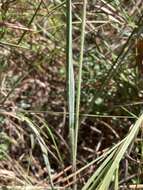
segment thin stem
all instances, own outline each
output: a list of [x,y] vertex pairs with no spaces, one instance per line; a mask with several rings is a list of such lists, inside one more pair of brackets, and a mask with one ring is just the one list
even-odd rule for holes
[[[29,22],[27,27],[31,27],[30,26],[32,23],[38,12],[40,8],[42,3],[44,2],[41,0],[36,10],[35,11],[34,15],[32,17]],[[18,44],[20,44],[25,35],[26,35],[27,31],[25,30],[22,35],[18,41],[17,45]]]
[[[76,165],[77,149],[78,138],[79,122],[80,106],[81,92],[81,88],[82,74],[83,58],[84,48],[85,34],[86,18],[86,12],[87,0],[84,0],[83,5],[83,13],[82,18],[81,35],[81,46],[80,50],[79,67],[78,79],[77,90],[76,107],[76,115],[75,132],[75,142],[74,153],[74,157],[73,161],[74,171],[76,171]],[[76,174],[74,180],[76,181]],[[73,189],[77,189],[76,187]]]
[[66,2],[67,10],[67,45],[66,49],[67,63],[67,83],[68,95],[67,93],[68,98],[68,102],[69,116],[69,131],[71,147],[71,160],[73,161],[74,143],[74,126],[75,118],[74,114],[75,108],[75,86],[73,66],[72,53],[72,2],[71,0],[67,0]]

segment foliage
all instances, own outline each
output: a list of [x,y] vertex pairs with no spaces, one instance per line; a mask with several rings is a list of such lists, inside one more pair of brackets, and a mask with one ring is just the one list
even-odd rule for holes
[[143,42],[142,37],[143,25],[142,2],[135,0],[127,1],[123,0],[119,1],[96,0],[86,1],[36,0],[32,1],[26,0],[1,0],[0,25],[0,116],[0,170],[4,171],[2,181],[0,176],[0,185],[13,186],[26,184],[28,189],[34,185],[54,189],[97,189],[101,190],[106,189],[130,188],[136,185],[141,188],[142,182],[142,160],[143,156],[142,145],[142,100],[143,96],[142,79]]

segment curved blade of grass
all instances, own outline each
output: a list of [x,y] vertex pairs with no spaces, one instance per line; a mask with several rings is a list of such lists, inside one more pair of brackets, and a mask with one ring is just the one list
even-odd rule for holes
[[75,120],[74,116],[75,104],[75,89],[74,72],[73,68],[72,51],[72,2],[71,0],[67,0],[66,2],[67,18],[67,45],[66,49],[67,65],[67,80],[68,96],[68,100],[69,118],[69,128],[71,148],[71,158],[73,162],[74,143],[75,139],[74,134],[74,126]]
[[[107,169],[106,167],[109,162],[112,158],[116,150],[113,150],[113,153],[112,151],[105,161],[102,163],[101,167],[99,167],[96,171],[84,186],[82,189],[83,190],[88,190],[86,189],[90,190],[94,188],[95,185],[96,187],[99,182],[98,180],[100,180],[103,176]],[[91,187],[92,182],[93,184]],[[93,182],[94,180],[94,184]]]
[[[94,183],[93,182],[90,188],[87,189],[92,190],[98,189],[98,186],[100,182],[103,178],[105,174],[106,174],[110,167],[112,163],[112,159],[114,155],[113,153],[112,156],[108,163],[106,164],[105,169],[104,167],[102,171],[101,169],[101,171],[95,180]],[[108,160],[108,157],[107,158]]]
[[[67,176],[67,174],[64,169],[64,162],[61,154],[56,142],[54,135],[52,131],[45,121],[43,119],[38,116],[37,117],[40,121],[41,123],[42,121],[43,126],[42,127],[46,128],[49,135],[53,142],[54,147],[56,151],[58,158],[56,158],[57,162],[60,164],[62,169],[65,176]],[[47,138],[47,134],[45,134],[42,130],[41,135],[42,133],[44,137]],[[50,154],[52,152],[48,150]],[[56,157],[54,154],[54,159]]]
[[[120,145],[116,147],[115,153],[114,151],[114,155],[111,159],[108,159],[112,156],[110,154],[93,175],[87,182],[84,186],[83,189],[88,189],[92,183],[92,187],[94,187],[94,188],[91,188],[91,190],[95,189],[96,186],[96,189],[99,190],[108,190],[114,174],[115,174],[115,172],[119,166],[119,164],[124,155],[127,150],[129,146],[134,140],[138,132],[143,120],[143,114],[142,114],[131,129],[130,130],[127,136],[123,139],[121,144]],[[105,174],[105,175],[102,179],[102,183],[100,178],[99,180],[101,181],[97,181],[95,180],[99,173],[96,173],[97,171],[102,170],[106,160],[107,161],[109,160],[109,162],[113,162],[112,163],[110,167]],[[108,165],[108,162],[106,162],[107,163]],[[99,186],[98,184],[99,182]]]
[[115,171],[119,166],[119,164],[124,155],[127,150],[127,149],[129,146],[134,140],[138,132],[140,127],[143,120],[143,114],[137,121],[130,131],[125,142],[122,144],[121,145],[118,149],[116,155],[110,168],[105,176],[99,189],[100,190],[106,190],[108,189],[110,184]]
[[38,116],[36,116],[42,123],[45,128],[46,128],[48,133],[52,140],[56,151],[59,159],[62,165],[64,165],[63,160],[58,147],[53,133],[49,126],[48,125],[43,119]]
[[[70,174],[65,180],[65,182],[70,179],[73,178],[74,175],[76,174],[76,175],[80,173],[91,166],[92,165],[98,162],[98,163],[102,161],[102,160],[106,160],[104,159],[118,148],[116,147],[118,147],[125,141],[127,137],[125,137],[125,138],[115,145],[110,149],[97,158],[86,165],[78,170],[78,171],[75,172],[77,173]],[[23,122],[23,119],[19,117],[19,114],[15,115],[15,113],[11,112],[5,112],[7,111],[3,112],[5,111],[1,112],[1,114],[5,116],[7,115],[15,118],[19,120],[22,120]]]
[[20,113],[17,114],[17,115],[19,119],[20,120],[24,122],[25,121],[29,126],[37,138],[38,141],[41,148],[41,149],[43,156],[44,161],[47,168],[47,169],[49,176],[50,184],[52,189],[54,189],[54,186],[52,181],[51,170],[50,163],[48,158],[48,154],[45,142],[44,141],[40,135],[39,131],[38,131],[32,121],[27,117]]
[[112,151],[113,151],[123,143],[126,139],[126,137],[118,143],[112,147],[107,151],[100,156],[94,160],[90,162],[81,168],[79,169],[74,173],[69,175],[68,178],[69,179],[71,179],[76,173],[76,175],[87,169],[94,164],[98,162],[99,163],[103,161],[103,159],[104,161],[106,157],[112,153]]

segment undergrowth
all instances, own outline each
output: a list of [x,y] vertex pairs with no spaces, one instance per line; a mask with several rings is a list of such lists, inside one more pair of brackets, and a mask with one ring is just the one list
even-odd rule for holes
[[142,34],[143,28],[142,1],[133,0],[129,1],[93,0],[89,1],[53,0],[49,1],[45,0],[0,0],[0,8],[0,87],[0,187],[8,189],[73,189],[92,190],[143,189],[142,180],[143,173],[142,166],[143,151],[142,140],[142,104],[143,92],[142,85],[143,69],[142,65],[143,57],[143,43]]

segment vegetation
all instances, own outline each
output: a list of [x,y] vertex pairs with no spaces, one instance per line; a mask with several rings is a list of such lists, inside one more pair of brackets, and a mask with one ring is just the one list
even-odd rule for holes
[[143,169],[142,164],[143,160],[142,125],[143,117],[142,113],[143,83],[143,41],[142,37],[143,25],[143,9],[141,0],[96,0],[84,1],[58,0],[0,0],[0,8],[0,76],[0,181],[0,189],[52,189],[96,190],[143,189]]

